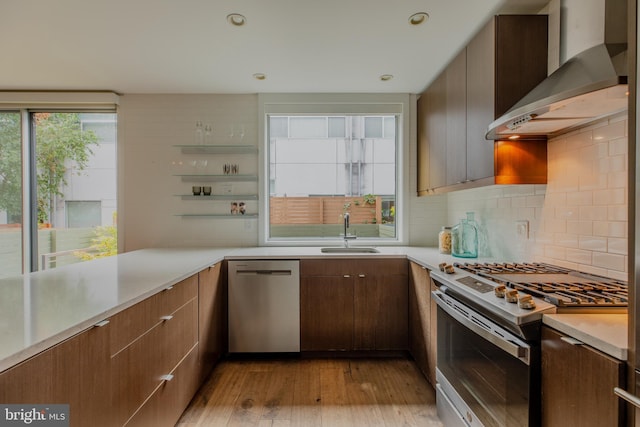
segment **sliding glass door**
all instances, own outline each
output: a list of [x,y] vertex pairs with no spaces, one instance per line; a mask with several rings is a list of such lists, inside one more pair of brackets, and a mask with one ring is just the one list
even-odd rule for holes
[[94,258],[112,255],[117,252],[116,209],[116,114],[111,112],[25,111],[18,112],[0,112],[0,233],[0,278],[32,271],[53,268]]
[[23,179],[21,133],[21,113],[16,111],[0,112],[0,277],[22,274],[23,265],[23,235],[22,231],[23,195]]

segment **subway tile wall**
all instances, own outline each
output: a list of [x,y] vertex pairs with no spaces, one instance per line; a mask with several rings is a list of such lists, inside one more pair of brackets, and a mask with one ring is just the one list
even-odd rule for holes
[[[448,220],[452,226],[469,211],[474,211],[480,232],[480,255],[502,260],[547,262],[583,271],[620,279],[627,280],[627,190],[628,184],[627,124],[626,115],[601,122],[548,141],[548,185],[497,186],[450,193],[447,202]],[[516,234],[516,221],[528,221],[530,229],[528,240]]]

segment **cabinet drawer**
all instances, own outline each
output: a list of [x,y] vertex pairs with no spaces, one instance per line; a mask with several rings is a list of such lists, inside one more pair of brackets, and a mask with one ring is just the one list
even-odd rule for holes
[[168,313],[172,313],[182,306],[188,301],[198,296],[198,275],[196,274],[176,284],[160,293],[160,315],[162,316]]
[[355,263],[353,259],[304,259],[300,261],[300,276],[341,276],[345,274],[355,274],[354,265]]
[[197,298],[196,297],[171,314],[171,319],[159,323],[146,333],[112,358],[112,405],[115,413],[116,425],[123,425],[153,392],[162,381],[161,376],[168,374],[197,342],[197,329],[198,313]]
[[113,356],[161,322],[161,317],[170,314],[197,295],[198,276],[194,275],[170,287],[113,316],[111,320],[111,355]]
[[168,426],[174,426],[197,390],[199,382],[198,373],[198,347],[196,344],[188,354],[171,373],[174,377],[169,381],[165,381],[157,388],[149,399],[129,421],[125,426],[130,427],[138,426],[143,427],[153,426],[157,427]]
[[343,258],[339,259],[334,258],[326,259],[317,259],[301,260],[300,265],[300,276],[342,276],[346,274],[353,275],[367,274],[370,275],[408,275],[408,261],[403,258],[382,258],[376,257],[369,259],[347,259]]
[[376,258],[374,259],[359,259],[352,263],[352,268],[355,274],[359,275],[363,274],[380,276],[397,275],[408,276],[408,261],[403,258]]

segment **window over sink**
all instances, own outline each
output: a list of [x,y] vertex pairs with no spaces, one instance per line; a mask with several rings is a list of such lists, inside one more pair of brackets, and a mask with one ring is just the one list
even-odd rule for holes
[[[262,208],[261,244],[309,244],[315,242],[321,245],[340,242],[344,233],[344,214],[349,213],[349,233],[357,237],[356,242],[364,240],[367,244],[402,241],[400,208],[402,199],[402,155],[403,115],[409,103],[389,102],[388,98],[368,103],[355,101],[338,102],[328,94],[306,103],[293,102],[285,104],[262,102],[264,126],[263,154],[264,184],[261,192]],[[300,95],[290,95],[299,99]]]

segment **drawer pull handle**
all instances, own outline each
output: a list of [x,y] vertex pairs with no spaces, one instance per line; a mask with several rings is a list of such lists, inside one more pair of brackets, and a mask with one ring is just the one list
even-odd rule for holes
[[170,287],[165,288],[165,291],[172,290],[173,288],[173,286],[168,286]]
[[171,381],[174,377],[174,375],[170,374],[165,374],[167,375],[163,375],[159,378],[163,381]]
[[576,339],[570,337],[566,337],[562,336],[560,339],[562,341],[571,345],[581,345],[585,344],[583,342]]
[[358,277],[360,278],[364,278],[367,276],[364,274],[359,274]]
[[172,319],[174,317],[171,315],[167,315],[165,316],[161,316],[160,319],[164,321],[167,321]]
[[351,276],[348,274],[346,274],[342,277],[346,278],[350,278]]
[[99,322],[94,325],[96,327],[101,327],[105,326],[111,322],[108,320],[104,320]]

